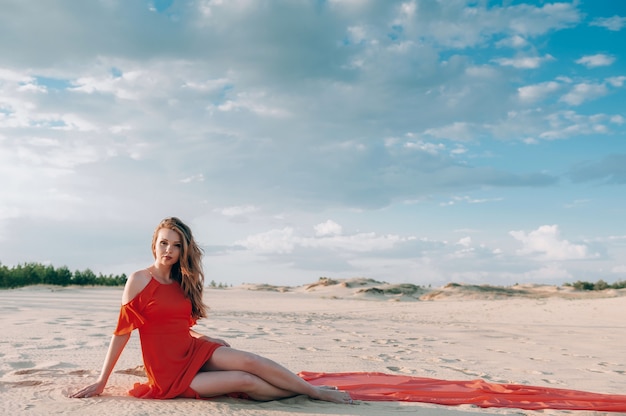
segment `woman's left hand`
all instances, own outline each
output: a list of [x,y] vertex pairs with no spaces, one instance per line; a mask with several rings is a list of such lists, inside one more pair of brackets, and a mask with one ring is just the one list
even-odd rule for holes
[[203,336],[202,338],[214,343],[217,343],[227,347],[230,347],[230,344],[224,340],[215,338],[212,338],[207,336]]

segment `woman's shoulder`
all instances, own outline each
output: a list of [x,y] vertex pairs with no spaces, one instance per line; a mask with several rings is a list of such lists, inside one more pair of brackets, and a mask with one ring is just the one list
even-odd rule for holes
[[122,304],[126,304],[135,298],[150,282],[152,278],[150,273],[147,269],[143,269],[134,272],[129,276],[126,282],[122,299]]

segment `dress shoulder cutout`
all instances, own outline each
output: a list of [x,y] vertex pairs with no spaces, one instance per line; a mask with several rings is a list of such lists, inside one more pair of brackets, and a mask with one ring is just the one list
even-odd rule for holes
[[144,269],[133,273],[129,277],[125,285],[124,292],[122,298],[122,304],[128,304],[137,297],[140,293],[144,291],[147,286],[154,280],[155,280],[152,276],[148,271]]

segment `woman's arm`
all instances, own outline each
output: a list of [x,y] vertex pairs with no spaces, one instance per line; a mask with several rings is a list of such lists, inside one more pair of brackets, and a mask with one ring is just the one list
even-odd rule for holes
[[[113,335],[110,342],[107,354],[102,367],[100,375],[95,383],[82,389],[79,391],[69,396],[73,398],[78,398],[89,397],[101,394],[105,387],[109,377],[112,372],[114,367],[127,343],[131,335],[131,333],[120,335]],[[136,297],[148,284],[151,278],[148,270],[141,270],[131,274],[127,280],[124,289],[122,297],[122,305],[126,304]]]
[[98,379],[95,383],[84,388],[70,395],[71,398],[82,398],[96,396],[103,392],[110,375],[113,369],[128,341],[130,337],[131,333],[121,335],[113,335],[111,339],[108,351]]

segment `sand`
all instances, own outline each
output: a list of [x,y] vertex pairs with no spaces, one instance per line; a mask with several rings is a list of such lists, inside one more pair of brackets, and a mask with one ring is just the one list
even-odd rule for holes
[[[526,285],[507,288],[450,285],[444,288],[426,289],[356,279],[342,282],[326,281],[293,289],[250,284],[228,289],[206,289],[205,298],[211,308],[210,319],[201,320],[195,329],[210,336],[227,339],[233,347],[258,353],[275,360],[295,371],[368,371],[456,380],[481,378],[491,382],[515,383],[626,395],[625,291],[579,292],[559,287]],[[134,383],[145,380],[140,371],[141,361],[138,334],[134,332],[102,397],[70,400],[66,395],[96,380],[118,315],[122,289],[37,286],[0,291],[1,326],[0,351],[0,415],[175,415],[372,415],[395,414],[448,415],[502,414],[513,415],[594,415],[602,413],[582,411],[500,409],[393,402],[362,402],[355,406],[318,402],[303,396],[265,403],[219,397],[211,401],[182,399],[163,401],[134,399],[125,393]]]

